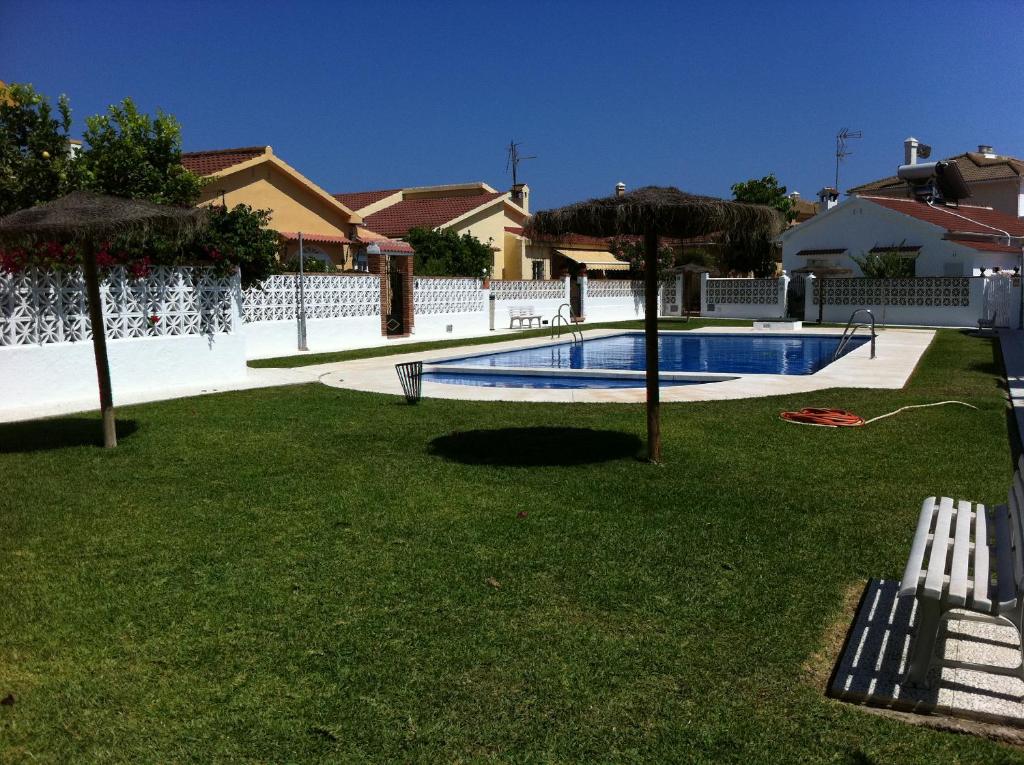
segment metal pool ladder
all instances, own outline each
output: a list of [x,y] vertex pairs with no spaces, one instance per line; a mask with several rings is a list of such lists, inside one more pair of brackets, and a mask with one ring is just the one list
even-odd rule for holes
[[[564,303],[559,306],[557,314],[551,319],[551,338],[560,337],[562,332],[562,327],[567,328],[571,333],[573,342],[583,342],[583,337],[582,328],[569,320],[572,318],[572,309],[570,303]],[[569,309],[569,319],[562,314],[563,307]]]
[[[833,361],[840,357],[854,335],[857,329],[861,327],[869,327],[871,332],[871,358],[874,359],[876,355],[875,345],[877,336],[874,317],[871,309],[861,308],[855,310],[851,315],[845,328],[839,344],[833,356]],[[857,315],[862,312],[867,314],[870,319],[870,324],[861,321],[855,322]]]

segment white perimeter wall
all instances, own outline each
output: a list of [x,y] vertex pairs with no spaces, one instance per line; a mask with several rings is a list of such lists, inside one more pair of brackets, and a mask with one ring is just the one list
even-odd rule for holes
[[[239,333],[231,334],[109,339],[107,343],[115,405],[120,395],[175,388],[215,387],[244,380],[246,376],[245,340]],[[98,403],[97,375],[92,341],[14,346],[0,348],[0,387],[4,392],[4,408],[17,409],[91,399]]]
[[[872,301],[861,299],[855,286],[859,279],[850,279],[851,291],[849,302],[842,304],[827,304],[822,307],[822,318],[823,322],[846,323],[854,311],[861,308],[870,309],[877,324],[913,325],[951,327],[976,327],[986,308],[984,293],[986,279],[978,277],[963,280],[969,283],[969,305],[899,305],[899,296],[894,293],[890,301]],[[817,321],[820,307],[813,302],[814,280],[808,279],[805,295],[805,322]],[[894,282],[908,281],[941,283],[948,280],[919,278],[912,280],[884,280]],[[1019,290],[1015,290],[1015,294],[1010,297],[1011,307],[1019,304]],[[827,280],[842,287],[845,280]],[[937,293],[932,302],[938,302],[942,299]],[[950,282],[961,281],[950,278]]]

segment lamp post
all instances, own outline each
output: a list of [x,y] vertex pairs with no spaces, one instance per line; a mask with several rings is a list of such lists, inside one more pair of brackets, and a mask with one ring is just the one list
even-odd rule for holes
[[297,315],[298,351],[308,351],[306,323],[306,317],[304,297],[304,253],[303,236],[302,232],[298,232],[299,254],[298,297]]

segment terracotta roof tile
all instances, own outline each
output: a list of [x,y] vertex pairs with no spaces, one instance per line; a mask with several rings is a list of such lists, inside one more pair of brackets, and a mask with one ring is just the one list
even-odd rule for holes
[[384,190],[380,190],[331,194],[335,199],[351,210],[357,211],[363,208],[392,195],[400,193],[403,189],[388,189]]
[[[1024,161],[1013,157],[1001,156],[990,158],[975,152],[967,152],[963,154],[948,158],[944,161],[956,162],[964,179],[968,184],[978,181],[994,180],[1024,176]],[[895,175],[848,189],[850,194],[861,194],[865,192],[902,188],[906,183]]]
[[438,228],[475,209],[504,196],[500,191],[495,193],[466,196],[404,200],[365,217],[365,222],[367,226],[390,237],[400,237],[406,235],[411,229],[417,227]]
[[929,204],[925,202],[911,199],[861,195],[861,198],[886,208],[938,226],[950,232],[964,232],[996,236],[1004,232],[1017,237],[1024,236],[1024,220],[990,208],[965,205],[957,207],[949,207],[939,204]]
[[1011,253],[1020,255],[1022,247],[1003,244],[997,242],[987,241],[959,241],[958,243],[975,250],[988,252]]
[[840,255],[846,252],[846,248],[830,248],[828,249],[808,249],[802,250],[797,253],[798,256],[825,256]]
[[182,153],[181,164],[188,170],[199,175],[210,175],[233,165],[248,161],[265,153],[266,146],[255,146],[250,147]]

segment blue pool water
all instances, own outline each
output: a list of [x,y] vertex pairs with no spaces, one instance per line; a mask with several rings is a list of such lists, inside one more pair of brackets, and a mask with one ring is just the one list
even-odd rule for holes
[[[641,378],[527,375],[512,373],[471,373],[449,372],[423,372],[423,381],[451,384],[470,385],[486,387],[556,389],[611,388],[643,388],[646,382]],[[659,387],[699,384],[700,381],[661,379]]]
[[[757,335],[703,334],[687,333],[659,335],[659,371],[674,372],[804,375],[813,374],[831,362],[839,342],[837,336],[803,335],[785,336]],[[645,370],[645,344],[643,333],[626,333],[577,343],[562,343],[532,348],[471,356],[439,362],[434,366],[452,365],[464,367],[582,369],[593,370]],[[847,346],[846,352],[863,344],[868,338],[860,337],[852,340]]]

